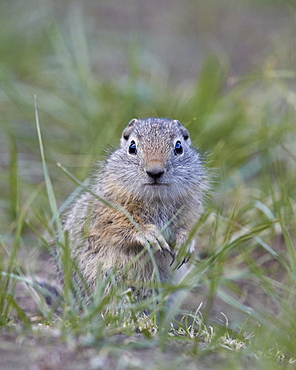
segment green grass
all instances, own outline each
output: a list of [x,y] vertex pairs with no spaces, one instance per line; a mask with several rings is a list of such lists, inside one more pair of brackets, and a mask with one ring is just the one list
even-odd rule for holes
[[[273,42],[273,53],[276,63],[267,55],[258,68],[245,75],[232,75],[230,62],[226,62],[218,47],[204,57],[196,80],[180,85],[172,78],[168,80],[163,71],[169,68],[154,56],[147,60],[142,59],[143,49],[136,22],[127,33],[98,34],[96,25],[88,22],[90,15],[86,7],[69,6],[70,18],[61,16],[56,7],[46,7],[31,1],[26,4],[16,1],[5,5],[1,14],[0,105],[0,160],[1,164],[0,193],[0,323],[3,337],[0,341],[0,349],[7,343],[19,342],[29,351],[46,346],[60,355],[63,366],[65,353],[73,353],[78,365],[101,364],[115,368],[165,368],[194,367],[196,363],[213,368],[293,368],[296,357],[295,327],[296,241],[295,217],[296,179],[295,70],[288,53],[282,53],[291,22],[281,31]],[[98,281],[97,289],[89,305],[78,293],[70,272],[78,268],[69,257],[67,241],[61,230],[61,214],[66,209],[91,169],[95,160],[104,156],[104,151],[117,145],[123,128],[132,117],[163,116],[179,119],[189,130],[194,143],[204,152],[211,177],[212,192],[207,197],[204,214],[196,226],[200,239],[199,258],[194,259],[192,270],[181,283],[183,294],[175,307],[167,307],[166,301],[174,286],[163,286],[159,294],[143,302],[134,301],[131,292],[115,284],[107,298],[103,294],[107,282]],[[65,274],[62,309],[55,314],[32,292],[29,298],[37,300],[40,315],[32,317],[18,295],[20,283],[34,288],[34,280],[45,269],[52,250],[51,240],[60,235],[58,243],[63,252],[60,263]],[[119,53],[127,67],[126,75],[116,71],[114,79],[103,74],[99,62],[111,51]],[[290,5],[271,5],[280,15],[285,9],[294,17],[296,12]],[[212,3],[211,12],[218,17],[219,11]],[[142,314],[146,306],[151,307],[149,316]],[[11,344],[13,356],[21,353]],[[125,42],[128,48],[124,51],[120,44]],[[228,10],[230,5],[225,1],[223,6]],[[32,346],[27,344],[26,338],[30,338]],[[203,11],[192,3],[193,9]]]

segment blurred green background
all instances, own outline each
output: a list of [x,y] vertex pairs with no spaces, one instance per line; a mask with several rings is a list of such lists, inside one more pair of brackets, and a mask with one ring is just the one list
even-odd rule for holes
[[[31,262],[38,240],[37,234],[45,230],[52,216],[46,193],[35,120],[34,101],[36,97],[46,159],[58,204],[64,209],[68,197],[76,186],[56,164],[61,163],[80,180],[84,180],[97,158],[104,158],[105,151],[118,145],[122,129],[132,117],[164,116],[180,120],[190,131],[194,144],[204,152],[211,172],[213,193],[206,202],[207,219],[200,232],[200,249],[211,253],[225,247],[225,255],[207,276],[209,289],[214,297],[224,287],[241,298],[237,301],[253,307],[260,313],[268,311],[272,333],[276,332],[273,314],[280,314],[278,324],[284,332],[296,327],[291,303],[295,301],[295,266],[296,128],[295,116],[296,98],[296,6],[294,1],[266,0],[201,0],[76,1],[1,0],[0,9],[0,230],[2,242],[0,254],[6,255],[16,237],[24,259],[14,262],[24,268],[26,262]],[[287,336],[281,343],[291,355],[295,350]],[[251,229],[254,237],[251,241],[241,238]],[[252,298],[248,294],[259,287],[261,291]],[[238,253],[227,252],[230,245],[237,247]],[[235,303],[228,300],[235,309]]]
[[[218,1],[117,1],[99,2],[14,0],[1,2],[0,65],[0,107],[1,113],[0,130],[1,178],[0,182],[1,210],[1,231],[5,234],[13,228],[11,224],[30,193],[43,182],[34,116],[34,94],[36,97],[47,159],[58,200],[62,200],[74,186],[55,165],[59,161],[81,179],[86,176],[94,159],[103,154],[104,149],[117,144],[122,129],[132,117],[162,116],[177,118],[188,127],[195,143],[208,153],[211,165],[222,170],[223,176],[217,182],[232,184],[240,177],[252,178],[261,171],[261,166],[269,166],[272,158],[265,156],[263,162],[258,159],[258,154],[273,149],[283,140],[287,149],[292,150],[291,155],[282,150],[280,155],[285,156],[285,167],[293,163],[293,146],[295,130],[294,110],[295,106],[295,8],[292,2],[278,1],[224,0]],[[41,198],[33,206],[39,212],[47,212]]]

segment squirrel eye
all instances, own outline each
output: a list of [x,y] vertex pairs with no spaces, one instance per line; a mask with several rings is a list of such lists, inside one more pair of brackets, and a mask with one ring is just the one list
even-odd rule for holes
[[135,141],[132,140],[129,147],[129,154],[136,154],[137,152],[136,145]]
[[183,153],[183,149],[182,145],[180,141],[177,141],[175,145],[175,147],[174,151],[175,155],[178,155],[179,153],[179,155]]

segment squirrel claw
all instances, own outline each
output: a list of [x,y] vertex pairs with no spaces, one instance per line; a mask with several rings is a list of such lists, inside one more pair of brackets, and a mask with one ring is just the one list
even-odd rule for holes
[[172,266],[175,261],[176,257],[176,253],[175,252],[171,252],[172,262],[171,261],[170,268]]
[[187,263],[190,259],[194,252],[195,247],[195,243],[196,242],[192,241],[187,242],[187,234],[183,232],[177,238],[174,255],[173,262],[172,260],[171,267],[175,261],[177,255],[177,262],[174,268],[175,269],[179,269],[183,266],[182,265]]
[[165,252],[169,252],[171,255],[172,251],[169,245],[166,241],[165,239],[158,230],[155,225],[147,225],[145,229],[142,232],[142,234],[137,234],[135,239],[137,243],[144,245],[148,243],[151,248],[156,252],[160,252],[162,256],[165,256]]
[[188,259],[184,258],[181,263],[180,263],[176,269],[178,270],[179,269],[183,266],[182,265],[188,262]]
[[194,253],[187,253],[185,257],[183,257],[180,261],[180,255],[178,259],[178,257],[178,252],[173,252],[172,257],[173,259],[170,265],[170,268],[175,262],[177,257],[177,261],[176,264],[173,269],[180,269],[184,264],[188,263],[191,258],[193,254]]

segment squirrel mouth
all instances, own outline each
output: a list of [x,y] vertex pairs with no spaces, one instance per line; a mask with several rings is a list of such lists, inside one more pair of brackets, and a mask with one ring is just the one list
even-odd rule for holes
[[156,181],[155,182],[149,183],[144,183],[144,185],[151,186],[155,186],[153,187],[158,186],[166,186],[170,185],[167,183],[160,183]]

